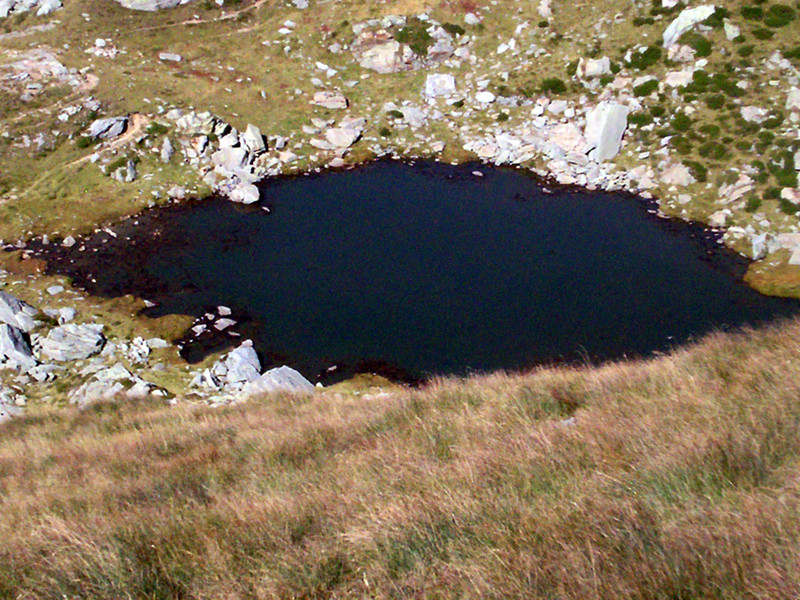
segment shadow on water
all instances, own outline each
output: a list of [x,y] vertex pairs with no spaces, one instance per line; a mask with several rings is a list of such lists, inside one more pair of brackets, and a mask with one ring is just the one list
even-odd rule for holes
[[[716,236],[697,225],[656,217],[651,203],[629,195],[560,189],[546,190],[535,178],[521,171],[473,165],[452,166],[429,162],[378,161],[352,170],[270,180],[261,184],[261,204],[246,208],[218,198],[150,210],[113,226],[117,238],[101,231],[81,240],[71,249],[32,243],[33,252],[48,261],[48,272],[70,275],[76,285],[98,296],[135,295],[157,303],[145,315],[189,314],[208,327],[200,336],[189,330],[181,340],[184,355],[190,362],[237,343],[243,337],[252,338],[268,364],[288,364],[328,382],[361,371],[382,372],[396,379],[412,380],[429,375],[500,369],[523,369],[544,362],[602,360],[660,352],[709,331],[758,323],[800,312],[798,301],[763,296],[740,283],[748,261],[720,247]],[[220,333],[206,317],[220,304],[231,308],[236,325]]]

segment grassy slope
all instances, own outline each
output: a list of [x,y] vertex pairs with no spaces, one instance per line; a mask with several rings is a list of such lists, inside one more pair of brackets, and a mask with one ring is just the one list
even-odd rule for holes
[[800,453],[800,321],[760,332],[711,336],[694,347],[645,362],[614,364],[595,369],[545,369],[526,375],[437,381],[423,390],[339,388],[302,398],[275,397],[223,409],[110,404],[87,411],[30,411],[0,432],[0,597],[266,598],[270,597],[795,598],[800,591],[800,499],[797,476]]

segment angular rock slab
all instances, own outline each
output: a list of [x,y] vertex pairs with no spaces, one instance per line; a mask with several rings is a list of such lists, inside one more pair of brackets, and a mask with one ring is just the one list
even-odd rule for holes
[[25,332],[29,332],[36,326],[33,318],[38,312],[35,308],[20,300],[4,291],[0,291],[0,322],[8,324],[18,328]]
[[182,3],[182,0],[114,0],[124,7],[132,10],[136,10],[152,12],[164,9],[172,8]]
[[456,87],[455,78],[450,74],[429,74],[426,79],[423,95],[427,98],[433,98],[443,96],[449,96],[456,93]]
[[247,396],[277,392],[304,393],[310,393],[315,389],[313,384],[304,377],[297,371],[287,366],[282,366],[267,371],[257,379],[248,383],[243,386],[242,391],[243,395]]
[[627,117],[630,109],[626,106],[615,102],[601,102],[587,114],[586,121],[585,136],[590,150],[589,157],[599,163],[610,159],[617,155],[620,149],[621,141],[627,126]]
[[103,324],[65,324],[51,330],[46,337],[40,340],[41,353],[52,360],[65,361],[84,359],[100,352],[105,344],[105,338],[102,333]]
[[691,9],[683,10],[675,20],[668,26],[663,35],[663,47],[668,48],[676,43],[682,35],[694,27],[714,14],[716,7],[712,5],[704,5]]
[[7,324],[2,324],[0,327],[0,361],[9,367],[16,368],[24,372],[34,367],[36,363],[32,350],[24,333],[21,329]]
[[128,121],[127,117],[113,117],[95,120],[90,126],[89,133],[92,137],[100,139],[111,139],[119,136],[126,130]]

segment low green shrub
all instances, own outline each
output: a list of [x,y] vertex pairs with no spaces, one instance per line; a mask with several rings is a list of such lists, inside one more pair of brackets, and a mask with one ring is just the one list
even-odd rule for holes
[[657,46],[651,45],[646,48],[642,51],[635,51],[631,52],[630,59],[628,63],[630,67],[639,70],[644,70],[656,64],[661,58],[663,53],[661,48]]
[[95,143],[95,140],[90,136],[79,136],[75,141],[76,146],[81,149],[87,148]]
[[725,98],[720,94],[712,94],[704,97],[704,101],[708,107],[717,110],[723,107],[725,103]]
[[539,88],[542,93],[560,94],[566,92],[566,85],[563,80],[556,77],[550,77],[542,81]]
[[787,5],[783,4],[773,4],[767,8],[764,20],[764,24],[769,27],[776,28],[784,27],[796,18],[796,13],[794,9]]
[[653,118],[651,114],[645,113],[639,113],[633,114],[628,117],[628,122],[635,125],[639,126],[643,126],[649,124],[653,122]]
[[671,125],[675,130],[680,132],[684,132],[688,131],[691,127],[692,121],[690,117],[683,113],[676,113],[673,117],[671,121]]
[[435,42],[427,30],[428,25],[424,22],[415,17],[409,20],[405,26],[399,30],[395,36],[396,41],[407,45],[417,54],[423,56],[427,54],[427,49]]
[[727,148],[723,145],[714,141],[710,141],[701,145],[698,150],[700,156],[714,160],[721,160],[727,156],[728,154]]
[[763,28],[759,28],[752,31],[753,36],[760,40],[767,40],[771,39],[775,35],[773,30]]
[[691,160],[687,160],[683,163],[690,171],[693,177],[699,182],[706,182],[708,178],[708,171],[706,167],[702,164],[696,161]]
[[762,203],[762,199],[754,195],[752,195],[747,198],[745,205],[744,210],[751,213],[755,212],[761,207]]
[[633,88],[634,96],[639,97],[644,97],[648,96],[654,92],[658,89],[658,80],[652,79],[654,80],[649,80]]
[[741,8],[740,13],[745,19],[753,21],[759,21],[763,19],[764,15],[763,9],[757,6],[745,6]]
[[461,26],[457,24],[453,23],[444,23],[442,26],[443,29],[452,36],[456,37],[465,34],[465,29]]
[[744,58],[748,57],[752,55],[754,51],[754,46],[749,44],[738,47],[736,51],[738,55]]

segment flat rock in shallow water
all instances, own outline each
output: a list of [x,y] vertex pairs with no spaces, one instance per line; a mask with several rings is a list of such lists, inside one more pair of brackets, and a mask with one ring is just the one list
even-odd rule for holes
[[102,333],[103,326],[99,324],[65,324],[51,330],[46,337],[40,340],[42,354],[53,360],[66,361],[84,359],[100,352],[105,344],[105,338]]
[[244,385],[242,389],[242,394],[247,396],[277,392],[306,393],[314,391],[314,385],[310,382],[297,371],[287,366],[282,366],[267,371],[257,379]]

